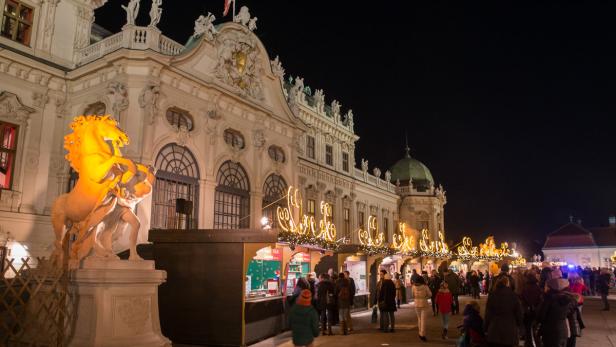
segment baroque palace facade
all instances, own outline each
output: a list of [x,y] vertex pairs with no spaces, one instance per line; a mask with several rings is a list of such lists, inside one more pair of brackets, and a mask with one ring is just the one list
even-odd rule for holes
[[[303,195],[305,212],[319,217],[319,201],[331,202],[339,237],[347,237],[353,244],[358,242],[355,230],[366,225],[369,217],[374,215],[389,242],[400,221],[417,230],[428,228],[435,240],[438,229],[444,232],[445,191],[435,185],[429,170],[408,153],[385,173],[362,160],[356,168],[354,118],[351,110],[343,112],[338,100],[326,101],[323,90],[312,91],[301,78],[286,77],[279,58],[271,59],[255,33],[256,21],[244,6],[233,21],[215,25],[213,15],[197,17],[194,34],[184,46],[164,36],[156,27],[162,13],[155,2],[150,12],[151,22],[147,27],[135,26],[134,0],[127,7],[127,23],[120,32],[104,36],[94,23],[94,10],[106,4],[106,0],[0,0],[2,15],[0,42],[0,119],[2,142],[0,153],[0,223],[12,257],[46,255],[52,250],[54,237],[50,222],[50,210],[54,199],[70,190],[77,177],[64,158],[63,138],[73,117],[83,114],[111,114],[129,135],[131,142],[123,155],[158,168],[154,193],[136,208],[142,224],[139,242],[147,242],[149,229],[215,228],[220,229],[259,228],[261,216],[268,215],[275,219],[275,206],[286,204],[283,197],[289,185],[299,187]],[[189,201],[188,205],[189,217],[176,213],[176,199]]]

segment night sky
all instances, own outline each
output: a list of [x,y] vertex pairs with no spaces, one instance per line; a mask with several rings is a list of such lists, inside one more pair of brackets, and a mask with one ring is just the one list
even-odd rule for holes
[[[492,233],[498,240],[543,242],[546,234],[568,221],[571,214],[588,227],[607,224],[608,216],[616,212],[616,198],[614,149],[616,78],[616,6],[605,1],[564,2],[508,1],[326,1],[238,0],[238,8],[245,4],[258,19],[256,32],[273,58],[279,54],[288,75],[304,77],[306,86],[324,89],[328,103],[334,98],[354,111],[357,134],[362,138],[357,144],[356,161],[365,158],[384,171],[404,155],[404,132],[407,130],[412,155],[427,165],[438,183],[442,183],[447,191],[446,220],[447,238],[458,239],[469,233],[476,241]],[[164,34],[183,44],[192,33],[194,20],[209,11],[217,16],[217,22],[232,20],[230,15],[222,20],[223,0],[209,1],[166,0],[160,27]],[[124,23],[126,14],[119,6],[129,1],[112,0],[96,12],[96,22],[116,33]],[[150,1],[143,0],[138,23],[148,25]]]

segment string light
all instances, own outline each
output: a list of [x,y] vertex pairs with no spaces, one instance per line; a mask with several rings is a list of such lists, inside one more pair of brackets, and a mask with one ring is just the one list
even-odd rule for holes
[[399,233],[394,234],[392,238],[392,246],[398,253],[403,254],[407,254],[418,253],[415,244],[413,236],[407,236],[405,231],[406,227],[406,223],[398,223],[398,229]]
[[[327,203],[321,202],[320,208],[322,217],[317,230],[316,223],[313,216],[305,215],[303,211],[303,200],[299,190],[290,186],[287,191],[287,207],[277,207],[278,224],[281,230],[278,235],[279,241],[286,242],[293,246],[298,245],[315,245],[325,249],[336,251],[340,246],[340,242],[335,241],[336,233],[336,228],[333,222],[331,222],[332,210],[331,206]],[[294,216],[296,212],[302,222],[295,222]]]

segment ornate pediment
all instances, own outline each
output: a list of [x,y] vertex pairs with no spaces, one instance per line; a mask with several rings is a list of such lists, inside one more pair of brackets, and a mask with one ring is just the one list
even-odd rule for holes
[[217,78],[221,81],[237,90],[240,94],[248,96],[258,100],[264,100],[263,87],[259,74],[259,66],[261,66],[261,61],[257,42],[252,33],[245,29],[241,30],[235,30],[231,29],[220,32],[216,38],[218,61],[214,71]]
[[36,112],[33,108],[23,105],[18,96],[14,94],[9,92],[4,91],[0,93],[0,116],[6,119],[11,120],[22,125],[26,124],[30,114]]

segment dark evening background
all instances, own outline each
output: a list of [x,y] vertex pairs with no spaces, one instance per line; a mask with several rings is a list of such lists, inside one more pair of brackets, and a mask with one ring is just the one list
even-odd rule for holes
[[[412,155],[429,167],[436,181],[444,185],[448,198],[445,215],[447,239],[459,240],[464,234],[478,237],[493,233],[498,240],[520,241],[529,256],[544,242],[545,235],[568,221],[570,214],[587,226],[606,225],[610,214],[616,213],[615,159],[615,115],[616,6],[605,2],[465,1],[255,1],[238,0],[237,9],[246,4],[258,19],[256,32],[273,58],[279,54],[287,75],[304,77],[306,86],[324,89],[328,103],[335,98],[341,102],[343,111],[353,108],[356,132],[361,138],[356,147],[357,163],[363,157],[384,171],[403,156],[406,130]],[[223,0],[209,1],[166,0],[160,27],[164,34],[183,44],[192,33],[194,20],[209,11],[216,15],[218,23],[231,20],[231,14],[222,19]],[[96,12],[96,23],[117,33],[125,21],[125,13],[119,5],[128,1],[111,0]],[[147,25],[149,1],[143,0],[137,24]]]

